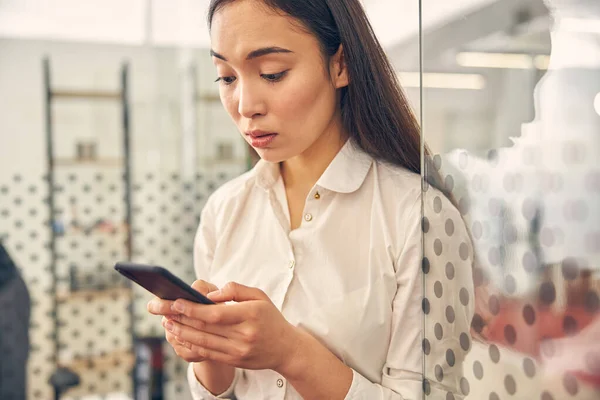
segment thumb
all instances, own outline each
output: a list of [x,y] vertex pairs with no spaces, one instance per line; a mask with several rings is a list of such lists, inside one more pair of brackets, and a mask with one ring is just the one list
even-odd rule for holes
[[268,296],[260,289],[246,286],[235,282],[229,282],[219,290],[211,292],[206,296],[210,299],[216,302],[224,302],[231,301],[240,302],[254,300],[269,300]]
[[207,295],[207,293],[218,290],[218,289],[214,284],[207,282],[203,280],[197,280],[190,286],[194,289],[204,295]]

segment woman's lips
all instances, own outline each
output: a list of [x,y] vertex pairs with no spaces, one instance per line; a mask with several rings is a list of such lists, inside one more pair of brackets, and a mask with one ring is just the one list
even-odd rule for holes
[[249,135],[251,142],[252,147],[257,148],[265,148],[269,146],[267,145],[270,145],[277,135],[276,133],[271,133],[267,134],[262,134],[258,135],[252,134]]

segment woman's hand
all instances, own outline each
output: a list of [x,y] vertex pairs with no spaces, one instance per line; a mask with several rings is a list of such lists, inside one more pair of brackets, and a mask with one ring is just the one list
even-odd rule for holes
[[[162,322],[163,328],[169,320],[181,320],[182,315],[172,309],[174,301],[172,301],[155,298],[148,303],[148,311],[153,314],[163,316]],[[167,330],[165,334],[166,339],[171,345],[178,356],[189,362],[201,362],[206,360],[200,357],[191,350],[187,344],[177,339],[177,337]],[[210,292],[219,290],[216,286],[202,280],[197,280],[190,286],[205,296]],[[193,327],[198,326],[198,322],[190,319],[185,321]]]
[[[167,340],[176,347],[177,354],[188,361],[210,360],[245,369],[271,369],[283,374],[300,348],[301,336],[296,329],[283,316],[262,290],[228,282],[220,291],[213,291],[207,296],[219,305],[204,305],[182,300],[171,302],[172,310],[169,314],[165,314],[164,325],[167,332]],[[223,303],[232,301],[235,303]]]

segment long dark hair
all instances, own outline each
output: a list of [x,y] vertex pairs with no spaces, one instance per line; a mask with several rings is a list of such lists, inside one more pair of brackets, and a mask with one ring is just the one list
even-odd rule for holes
[[[401,88],[396,74],[376,36],[359,0],[259,0],[265,5],[274,10],[283,12],[302,23],[319,41],[327,65],[342,44],[350,82],[348,86],[341,89],[341,111],[343,127],[353,140],[367,153],[376,159],[403,167],[417,174],[421,174],[421,140],[419,124]],[[431,163],[430,151],[425,147],[424,152],[427,182],[445,193],[452,200],[451,196],[445,189],[440,176],[434,168],[428,168]],[[208,12],[208,25],[210,29],[214,14],[221,8],[236,0],[211,0]]]

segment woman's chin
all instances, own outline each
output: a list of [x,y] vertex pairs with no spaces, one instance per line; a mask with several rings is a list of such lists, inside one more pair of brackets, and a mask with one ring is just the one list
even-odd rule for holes
[[257,152],[261,159],[267,162],[272,163],[277,163],[282,162],[289,158],[290,157],[285,157],[281,152],[274,149],[257,149]]

